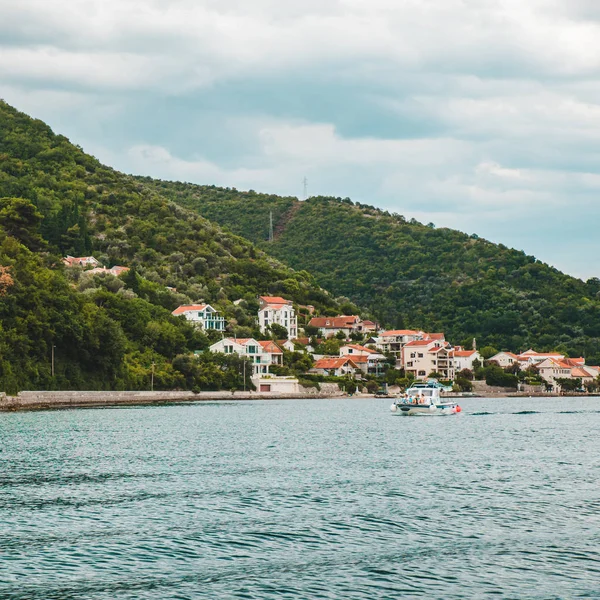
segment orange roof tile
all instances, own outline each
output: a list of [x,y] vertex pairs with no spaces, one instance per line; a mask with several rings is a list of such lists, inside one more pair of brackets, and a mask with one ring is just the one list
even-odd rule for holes
[[341,315],[343,316],[329,317],[315,317],[311,319],[308,325],[314,327],[326,329],[331,329],[346,328],[354,326],[360,319],[358,316],[349,316]]
[[273,354],[281,354],[283,353],[281,349],[275,342],[268,340],[266,341],[259,341],[259,343],[266,352]]
[[190,311],[201,311],[206,308],[207,304],[200,304],[196,305],[184,305],[180,306],[171,313],[174,315],[180,315]]
[[319,369],[337,369],[349,363],[356,367],[354,360],[349,357],[340,357],[338,358],[323,358],[319,360],[315,363],[314,368]]
[[283,304],[292,304],[292,301],[288,300],[285,299],[281,297],[261,296],[260,295],[260,299],[264,302],[268,304],[280,305]]
[[423,332],[412,330],[390,330],[380,333],[380,336],[385,337],[391,336],[406,335],[421,335],[422,333]]

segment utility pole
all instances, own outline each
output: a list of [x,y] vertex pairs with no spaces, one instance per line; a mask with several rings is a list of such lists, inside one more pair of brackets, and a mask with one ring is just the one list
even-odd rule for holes
[[51,348],[51,373],[53,379],[55,375],[55,349],[57,347],[53,344]]
[[151,391],[153,391],[154,373],[155,367],[155,363],[153,360],[151,367]]
[[246,391],[246,360],[247,359],[243,358],[243,386],[244,394]]
[[271,210],[270,212],[270,216],[269,235],[269,242],[273,242],[274,237],[273,222],[273,214]]
[[308,180],[306,176],[305,176],[303,180],[303,187],[304,195],[304,199],[305,201],[308,197]]

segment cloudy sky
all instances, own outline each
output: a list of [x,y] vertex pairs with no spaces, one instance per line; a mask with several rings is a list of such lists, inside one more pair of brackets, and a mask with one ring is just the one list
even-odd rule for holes
[[20,109],[42,119],[106,163],[124,171],[158,177],[302,196],[302,178],[308,177],[309,194],[348,197],[441,226],[450,226],[519,248],[579,277],[600,276],[600,0],[215,0],[0,0],[0,96]]

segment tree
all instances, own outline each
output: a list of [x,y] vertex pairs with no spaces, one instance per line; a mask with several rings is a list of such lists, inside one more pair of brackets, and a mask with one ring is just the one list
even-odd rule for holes
[[493,356],[498,353],[497,349],[492,346],[484,346],[479,352],[482,357],[487,360]]
[[555,378],[555,382],[560,387],[562,392],[573,392],[578,391],[582,389],[582,378]]
[[43,217],[31,201],[23,198],[0,198],[0,225],[9,236],[13,237],[31,250],[35,251],[40,250],[46,246],[46,242],[44,241],[39,233],[39,228]]
[[273,340],[288,339],[288,330],[283,326],[277,323],[272,323],[269,327],[270,332]]
[[465,368],[460,371],[457,376],[467,380],[472,381],[474,377],[473,371],[467,368]]

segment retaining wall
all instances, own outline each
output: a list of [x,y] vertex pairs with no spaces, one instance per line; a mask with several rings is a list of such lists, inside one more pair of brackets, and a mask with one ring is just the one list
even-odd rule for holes
[[124,406],[186,402],[236,400],[276,399],[327,398],[343,395],[336,384],[322,384],[320,391],[315,388],[301,388],[301,393],[293,394],[246,392],[201,392],[197,394],[186,391],[158,391],[154,392],[112,391],[24,391],[13,397],[0,392],[0,411],[52,409],[76,407],[115,406]]

